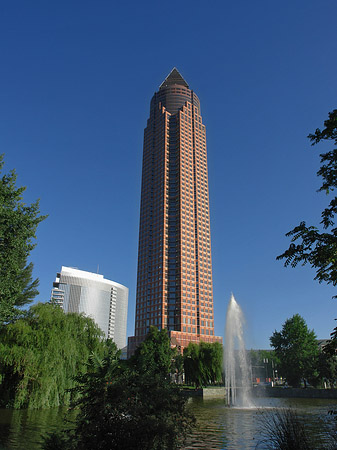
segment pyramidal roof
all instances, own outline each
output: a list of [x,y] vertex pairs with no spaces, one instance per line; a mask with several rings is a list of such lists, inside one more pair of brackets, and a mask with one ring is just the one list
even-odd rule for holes
[[189,88],[189,86],[182,76],[175,66],[160,86],[159,89],[175,84],[181,85],[187,88]]

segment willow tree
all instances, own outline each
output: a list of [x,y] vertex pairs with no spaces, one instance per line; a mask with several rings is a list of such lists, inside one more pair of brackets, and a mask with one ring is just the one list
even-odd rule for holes
[[190,343],[184,350],[184,364],[185,378],[186,382],[195,384],[197,387],[209,384],[214,384],[222,381],[222,365],[223,351],[222,346],[219,342],[211,343],[200,342],[200,344]]
[[2,401],[2,406],[11,406],[15,408],[41,408],[68,405],[70,401],[69,389],[75,386],[74,377],[84,373],[88,370],[89,356],[93,353],[103,356],[106,344],[101,331],[91,319],[82,315],[71,313],[65,314],[62,309],[55,305],[39,303],[31,307],[25,317],[21,318],[1,329],[0,334],[0,362],[2,381],[0,388],[0,397]]
[[[0,325],[14,319],[18,315],[20,310],[18,308],[31,302],[37,294],[38,279],[33,280],[32,275],[33,265],[27,261],[30,252],[35,246],[35,235],[38,224],[47,216],[40,216],[38,200],[30,205],[24,204],[22,195],[26,188],[24,187],[16,187],[16,174],[14,170],[4,175],[0,178]],[[0,173],[4,164],[3,159],[3,155],[0,155]]]

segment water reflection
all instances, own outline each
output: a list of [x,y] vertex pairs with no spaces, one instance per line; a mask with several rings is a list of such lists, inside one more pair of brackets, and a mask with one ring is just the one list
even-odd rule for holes
[[300,415],[305,415],[306,422],[312,430],[313,434],[317,436],[322,430],[320,426],[321,420],[326,420],[329,409],[333,408],[335,404],[334,400],[298,399],[292,399],[260,398],[255,400],[255,407],[251,408],[227,408],[222,400],[203,400],[199,398],[192,398],[189,403],[189,408],[191,408],[197,419],[197,426],[193,433],[188,439],[187,444],[183,450],[199,450],[203,449],[212,450],[255,450],[258,445],[259,450],[266,448],[260,443],[261,435],[259,431],[261,428],[261,414],[272,413],[273,408],[280,408],[293,407],[297,409]]
[[[335,400],[259,398],[255,400],[255,407],[243,409],[226,407],[223,400],[203,400],[199,398],[194,398],[189,400],[188,406],[197,417],[197,426],[189,437],[186,446],[181,450],[255,450],[261,438],[259,431],[261,427],[261,416],[276,407],[296,407],[300,415],[304,415],[314,434],[318,435],[321,431],[320,420],[328,420],[328,411],[335,408]],[[63,428],[64,409],[28,410],[18,410],[0,409],[0,450],[6,450],[19,449],[36,450],[41,448],[41,435]],[[264,446],[258,446],[259,450],[263,450]]]
[[41,435],[63,428],[63,420],[66,410],[62,408],[54,408],[56,409],[32,410],[22,410],[0,409],[0,449],[18,449],[33,450],[40,449],[42,441]]
[[195,430],[188,440],[185,450],[200,449],[219,450],[221,449],[246,450],[255,448],[256,443],[254,439],[256,427],[256,418],[257,410],[248,409],[230,408],[226,407],[223,400],[203,400],[195,398],[191,400],[190,407],[195,415],[197,420],[197,426]]

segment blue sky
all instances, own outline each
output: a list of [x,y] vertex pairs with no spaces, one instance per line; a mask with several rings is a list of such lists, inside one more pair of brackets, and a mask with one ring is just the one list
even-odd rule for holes
[[50,216],[39,226],[36,249],[31,254],[35,276],[40,279],[39,301],[47,301],[57,271],[64,265],[99,273],[130,288],[128,334],[133,335],[134,320],[143,131],[148,117],[151,96],[173,67],[177,67],[201,101],[201,112],[207,131],[216,335],[223,335],[226,309],[232,291],[244,310],[248,325],[248,348],[268,348],[270,335],[295,313],[301,314],[320,339],[328,337],[335,324],[337,301],[331,299],[336,289],[313,282],[314,272],[310,267],[287,269],[275,259],[290,243],[284,234],[304,219],[309,224],[319,224],[321,211],[329,201],[325,194],[315,192],[321,183],[317,176],[320,153],[332,147],[324,145],[311,148],[306,136],[322,125],[329,111],[336,108],[337,3],[333,0],[278,2],[267,0],[158,1],[18,1],[14,0],[0,4],[0,152],[5,153],[6,171],[16,167],[19,185],[26,185],[25,202],[31,202],[40,197],[42,213]]

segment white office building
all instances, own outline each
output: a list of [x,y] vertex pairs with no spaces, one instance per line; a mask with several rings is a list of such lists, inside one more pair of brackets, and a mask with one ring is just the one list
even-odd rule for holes
[[105,334],[107,337],[112,339],[120,349],[126,346],[127,313],[128,307],[128,295],[129,289],[121,284],[105,279],[102,275],[62,266],[61,272],[58,273],[52,289],[51,298],[54,302],[58,304],[67,312],[83,313],[92,318]]

